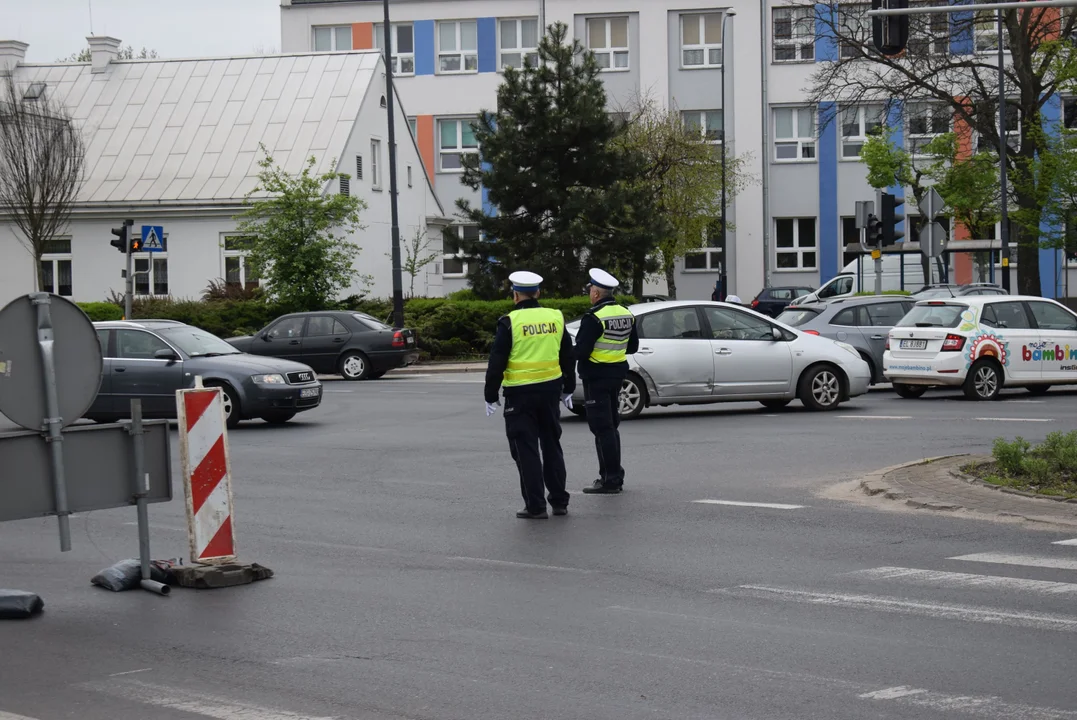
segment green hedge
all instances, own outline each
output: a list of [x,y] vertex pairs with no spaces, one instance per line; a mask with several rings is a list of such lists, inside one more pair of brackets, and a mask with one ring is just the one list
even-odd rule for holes
[[[498,319],[513,308],[512,300],[492,301],[415,298],[405,302],[405,325],[416,330],[419,348],[427,358],[446,359],[483,355],[489,352]],[[223,338],[254,333],[290,310],[282,306],[260,300],[179,300],[168,298],[139,298],[133,302],[131,319],[162,319],[175,320],[196,326]],[[337,308],[361,311],[386,321],[393,311],[390,301],[350,298],[341,302]],[[568,321],[579,318],[591,306],[586,297],[542,300],[544,306],[560,309]],[[81,303],[82,307],[93,320],[119,320],[123,313],[122,308],[112,303]],[[634,298],[624,297],[620,301],[628,305],[635,302]]]

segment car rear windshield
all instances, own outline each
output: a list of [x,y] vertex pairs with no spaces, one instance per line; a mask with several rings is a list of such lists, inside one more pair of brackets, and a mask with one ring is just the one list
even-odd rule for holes
[[377,320],[371,316],[361,313],[352,313],[352,317],[361,323],[374,330],[388,330],[393,329],[389,325]]
[[806,308],[795,308],[788,309],[781,313],[776,319],[780,322],[793,327],[798,327],[807,323],[816,317],[820,311]]
[[221,339],[201,329],[190,326],[179,326],[158,331],[160,335],[191,357],[199,357],[238,354],[240,351]]
[[966,305],[934,302],[936,303],[921,303],[914,306],[898,323],[897,327],[933,327],[952,328],[957,327],[961,319],[961,314],[969,307]]

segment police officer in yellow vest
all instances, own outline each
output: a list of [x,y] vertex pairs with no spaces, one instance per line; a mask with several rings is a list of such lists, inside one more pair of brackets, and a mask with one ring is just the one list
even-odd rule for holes
[[627,354],[637,353],[639,341],[634,317],[628,309],[618,304],[613,297],[613,292],[619,283],[612,275],[602,269],[590,269],[588,291],[592,306],[582,319],[576,337],[576,358],[584,389],[586,418],[595,441],[599,465],[599,478],[589,487],[582,489],[586,494],[616,494],[622,491],[624,472],[621,462],[621,447],[618,427],[620,420],[618,409],[620,389],[628,371]]
[[[537,301],[542,278],[534,273],[522,271],[510,274],[515,308],[499,320],[486,374],[485,395],[487,417],[496,412],[499,388],[504,387],[504,418],[511,454],[518,467],[525,508],[516,515],[523,519],[548,519],[547,498],[555,515],[566,515],[570,496],[566,489],[566,472],[560,440],[561,434],[559,401],[571,409],[576,378],[571,339],[566,332],[563,314],[558,310],[540,307]],[[544,484],[549,495],[543,498]]]

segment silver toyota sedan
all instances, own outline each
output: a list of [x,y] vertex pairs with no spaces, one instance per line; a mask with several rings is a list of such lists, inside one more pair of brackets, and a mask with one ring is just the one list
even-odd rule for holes
[[[622,419],[636,418],[645,407],[747,401],[758,401],[768,409],[781,409],[797,398],[810,410],[833,410],[842,402],[867,392],[872,370],[851,345],[806,333],[742,307],[725,303],[702,301],[666,301],[633,305],[629,309],[636,317],[640,341],[639,352],[628,357],[630,369],[621,390],[619,411]],[[582,382],[577,384],[573,413],[584,414]],[[578,320],[566,326],[573,339],[579,326]]]

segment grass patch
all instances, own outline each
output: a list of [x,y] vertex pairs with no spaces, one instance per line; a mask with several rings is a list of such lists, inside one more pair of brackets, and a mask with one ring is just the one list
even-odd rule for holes
[[1050,496],[1070,499],[1077,498],[1077,431],[1049,433],[1042,444],[1034,445],[1019,436],[1011,441],[998,437],[994,442],[991,462],[965,465],[962,471],[990,484]]

